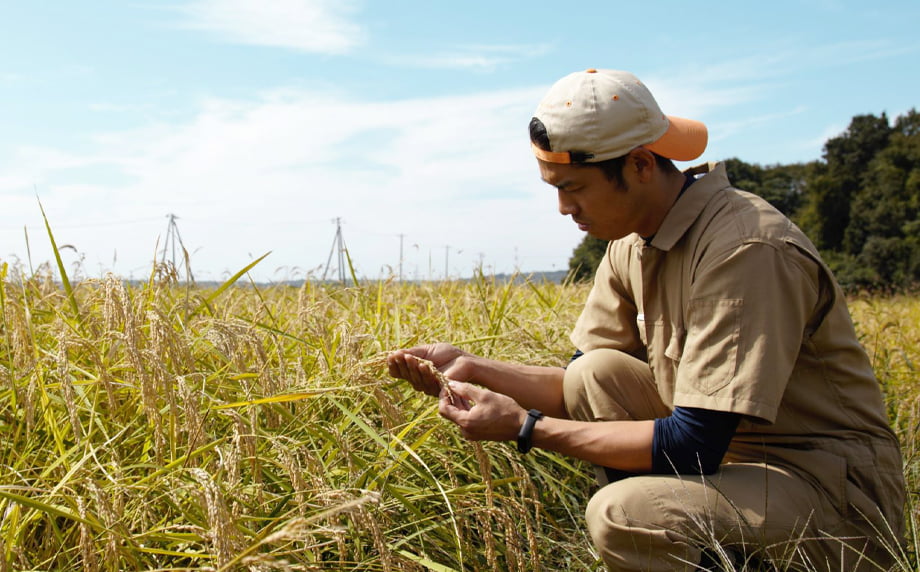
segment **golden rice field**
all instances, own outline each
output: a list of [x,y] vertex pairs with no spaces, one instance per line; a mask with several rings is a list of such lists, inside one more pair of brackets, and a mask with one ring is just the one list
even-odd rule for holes
[[[242,275],[235,285],[209,289],[181,284],[158,270],[146,283],[130,285],[112,276],[72,284],[55,279],[50,266],[30,274],[0,262],[0,570],[601,570],[582,524],[582,511],[592,487],[590,470],[578,462],[538,450],[522,458],[509,443],[469,443],[436,414],[436,402],[387,377],[382,359],[385,351],[426,341],[448,341],[491,357],[548,365],[563,365],[572,351],[567,335],[588,289],[583,285],[497,282],[489,278],[435,283],[363,282],[350,285],[255,286]],[[854,319],[887,392],[890,416],[902,441],[911,496],[911,538],[899,557],[904,569],[916,568],[920,514],[920,382],[920,300],[912,298],[870,298],[853,300]]]

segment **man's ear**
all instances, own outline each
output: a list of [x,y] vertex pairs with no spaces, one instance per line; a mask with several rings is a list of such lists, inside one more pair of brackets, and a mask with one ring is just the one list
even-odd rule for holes
[[631,169],[633,173],[641,183],[647,183],[652,179],[657,163],[654,154],[643,147],[639,147],[630,151],[627,161],[627,168]]

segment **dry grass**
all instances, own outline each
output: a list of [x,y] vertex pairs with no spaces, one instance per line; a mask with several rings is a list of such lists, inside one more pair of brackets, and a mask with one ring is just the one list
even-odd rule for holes
[[[345,288],[306,283],[299,287],[228,287],[210,291],[176,284],[167,273],[157,273],[145,284],[129,285],[112,276],[61,287],[47,267],[29,275],[4,265],[0,298],[0,570],[36,569],[467,570],[600,570],[583,526],[582,512],[592,484],[589,470],[577,462],[540,451],[521,458],[510,444],[489,443],[472,447],[436,414],[436,402],[387,377],[380,354],[423,341],[449,341],[483,355],[546,365],[563,365],[571,350],[566,336],[586,293],[586,286],[500,283],[488,279],[432,284],[367,283]],[[859,301],[854,307],[857,323],[888,391],[891,416],[904,446],[912,496],[911,517],[918,524],[920,394],[914,368],[920,352],[920,302],[913,299]],[[901,561],[916,566],[917,527]]]

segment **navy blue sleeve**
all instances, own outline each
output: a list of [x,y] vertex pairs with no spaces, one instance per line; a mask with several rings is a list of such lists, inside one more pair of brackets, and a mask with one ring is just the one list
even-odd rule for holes
[[578,349],[577,348],[571,357],[569,363],[570,364],[574,361],[579,358],[585,354],[580,350]]
[[741,414],[697,408],[675,407],[670,417],[656,419],[653,432],[652,472],[658,474],[712,474],[717,470],[734,435],[741,418]]

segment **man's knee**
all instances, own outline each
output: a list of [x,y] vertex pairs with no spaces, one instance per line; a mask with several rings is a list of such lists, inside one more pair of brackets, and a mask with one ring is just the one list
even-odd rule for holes
[[668,414],[668,408],[662,403],[647,363],[619,350],[601,348],[589,351],[570,363],[565,373],[563,387],[566,410],[572,419],[584,421],[597,421],[635,419],[650,419]]
[[659,477],[632,477],[603,487],[590,499],[585,513],[588,530],[599,553],[610,570],[669,570],[694,569],[689,563],[699,561],[700,550],[689,542],[686,533],[686,514],[668,509],[668,503],[660,502],[658,489],[668,486]]
[[572,419],[584,421],[594,421],[594,415],[591,409],[591,400],[588,392],[594,391],[592,387],[595,383],[595,372],[597,367],[595,363],[594,352],[589,352],[570,362],[566,369],[563,380],[563,388],[564,402],[567,412]]
[[601,488],[592,496],[586,508],[586,519],[589,529],[601,539],[609,538],[609,531],[621,531],[631,529],[668,530],[680,527],[675,511],[668,509],[668,503],[676,496],[667,489],[663,496],[660,490],[668,478],[653,476],[638,476],[621,480]]

